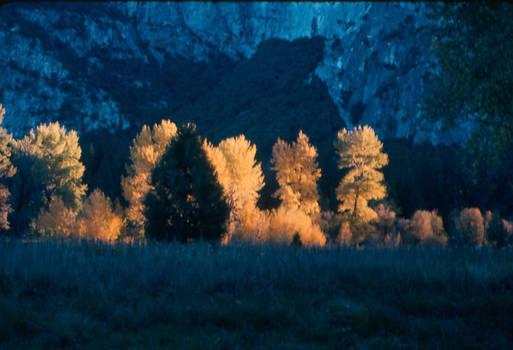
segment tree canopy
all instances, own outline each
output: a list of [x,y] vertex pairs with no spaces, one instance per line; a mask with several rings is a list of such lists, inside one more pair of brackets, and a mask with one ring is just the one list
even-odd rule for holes
[[335,143],[335,147],[339,158],[339,168],[344,169],[349,169],[348,173],[344,176],[336,190],[337,194],[337,198],[340,202],[339,207],[339,212],[348,212],[352,218],[358,219],[365,223],[369,222],[377,217],[375,211],[367,205],[369,200],[378,200],[384,198],[386,194],[386,189],[382,182],[384,178],[382,173],[377,170],[388,164],[388,156],[382,152],[382,144],[378,139],[372,128],[368,126],[359,126],[352,130],[342,129],[338,134]]
[[[11,156],[11,146],[12,138],[3,127],[0,127],[0,229],[8,229],[9,227],[8,214],[13,210],[9,201],[10,193],[7,184],[8,179],[14,175],[15,169],[12,165],[10,158]],[[0,103],[0,126],[2,122],[5,110]]]
[[310,143],[307,135],[300,131],[296,141],[291,145],[284,141],[278,138],[273,148],[273,156],[271,162],[275,171],[279,188],[274,195],[281,199],[283,206],[293,209],[299,209],[303,211],[308,215],[312,215],[319,214],[320,210],[317,182],[321,175],[321,171],[316,160],[318,155],[315,147]]
[[510,146],[513,133],[513,63],[513,25],[511,18],[513,7],[512,3],[462,2],[460,3],[447,3],[435,6],[433,16],[440,25],[440,33],[433,41],[433,50],[438,60],[438,70],[435,76],[435,85],[426,99],[425,116],[429,119],[442,122],[447,127],[458,125],[461,121],[472,121],[477,123],[471,144],[475,148],[492,148],[498,157]]
[[79,209],[87,187],[82,182],[84,167],[80,159],[81,155],[81,149],[79,145],[77,133],[73,130],[68,131],[56,121],[55,123],[39,125],[36,130],[32,129],[29,134],[22,139],[13,142],[12,161],[17,170],[17,175],[13,179],[11,186],[12,201],[14,210],[9,216],[14,234],[21,234],[27,229],[30,221],[38,214],[41,207],[48,206],[53,195],[60,197],[65,206],[75,210]]
[[195,125],[190,122],[179,127],[176,137],[172,141],[152,172],[151,181],[153,188],[149,191],[145,201],[146,233],[150,238],[158,240],[177,240],[183,242],[196,239],[219,240],[226,230],[226,223],[229,213],[229,208],[223,197],[223,190],[216,177],[214,168],[210,162],[203,147],[203,142],[197,133]]
[[140,238],[144,237],[144,200],[149,190],[153,188],[151,184],[151,173],[157,163],[171,141],[176,135],[177,129],[175,124],[168,120],[162,120],[160,124],[154,124],[152,130],[145,124],[139,134],[134,138],[130,147],[129,164],[126,165],[127,176],[122,176],[121,183],[124,198],[128,203],[128,207],[126,211],[128,235]]

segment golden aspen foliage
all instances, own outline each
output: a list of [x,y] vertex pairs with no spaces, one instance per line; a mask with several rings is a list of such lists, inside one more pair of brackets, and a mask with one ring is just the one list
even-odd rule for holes
[[123,222],[121,213],[114,211],[110,198],[106,197],[102,191],[95,189],[87,198],[84,202],[81,212],[78,219],[78,224],[80,237],[88,239],[95,239],[105,241],[112,241],[118,238],[120,234]]
[[343,246],[350,246],[352,243],[352,234],[349,222],[345,221],[341,224],[339,232],[336,238],[336,243]]
[[261,166],[256,160],[256,146],[252,144],[242,135],[226,139],[220,142],[217,147],[206,141],[203,144],[209,161],[213,164],[217,178],[223,189],[224,196],[230,207],[230,213],[226,238],[222,241],[229,241],[233,238],[237,240],[254,240],[260,235],[262,222],[264,214],[256,205],[260,191],[264,185],[264,178]]
[[127,225],[127,235],[139,239],[144,237],[144,229],[145,219],[143,214],[144,210],[144,199],[148,192],[153,188],[151,185],[151,173],[172,139],[176,136],[177,128],[175,124],[168,120],[162,120],[160,124],[154,124],[152,129],[145,125],[140,132],[134,139],[130,147],[129,164],[126,165],[127,177],[123,176],[121,180],[121,184],[123,195],[129,205],[126,211]]
[[272,169],[276,171],[276,178],[280,188],[276,191],[275,196],[281,199],[283,206],[290,209],[297,209],[301,210],[308,215],[318,215],[320,212],[317,182],[321,175],[321,171],[316,160],[318,155],[316,148],[310,144],[309,139],[306,134],[300,131],[296,141],[291,145],[279,138],[273,147],[271,161],[273,165]]
[[[0,127],[0,229],[9,229],[9,225],[8,216],[12,209],[10,202],[10,192],[7,186],[6,181],[14,175],[15,169],[12,165],[10,158],[11,156],[11,146],[12,138],[3,127]],[[0,103],[0,126],[2,122],[5,110]]]
[[228,200],[231,207],[237,210],[247,206],[255,206],[259,196],[259,191],[264,187],[264,178],[261,166],[261,163],[257,163],[255,158],[256,154],[256,146],[252,144],[246,139],[244,135],[239,136],[226,139],[220,142],[217,147],[205,141],[205,148],[208,158],[214,166],[219,183],[222,185],[224,193]]
[[12,231],[19,235],[25,233],[29,227],[31,222],[39,213],[41,208],[48,204],[53,196],[60,196],[65,206],[75,210],[79,208],[86,190],[86,185],[82,183],[82,178],[85,168],[81,161],[81,150],[77,133],[73,130],[68,131],[56,121],[53,123],[40,125],[21,140],[14,141],[12,151],[12,161],[18,175],[14,177],[10,188],[13,205],[16,209],[9,217]]
[[60,125],[58,122],[38,125],[35,131],[32,129],[29,134],[19,141],[20,144],[25,144],[28,151],[36,158],[44,160],[43,164],[39,164],[46,170],[41,173],[43,182],[45,186],[47,201],[53,195],[57,195],[61,197],[65,205],[75,209],[79,208],[86,190],[86,185],[82,184],[82,178],[85,168],[80,159],[81,155],[81,150],[77,133],[75,130],[67,131],[65,127]]
[[78,228],[76,219],[77,215],[76,211],[66,206],[59,196],[52,196],[47,209],[41,208],[39,215],[31,224],[33,230],[39,233],[40,235],[55,238],[71,238],[78,237]]
[[264,240],[269,242],[287,244],[291,244],[295,235],[298,234],[302,245],[311,246],[324,246],[326,242],[326,238],[318,225],[311,220],[313,219],[303,211],[299,209],[288,208],[284,206],[280,206],[279,208],[272,211],[270,215],[270,220],[268,228],[265,233]]
[[240,213],[240,221],[230,221],[228,225],[227,232],[221,242],[224,244],[231,242],[243,242],[262,243],[266,238],[266,237],[270,222],[270,215],[269,211],[257,208],[251,209],[249,206],[242,209]]
[[336,190],[337,198],[340,202],[338,211],[342,213],[346,212],[353,218],[364,224],[369,222],[377,217],[376,212],[368,206],[368,200],[378,200],[384,198],[386,194],[386,189],[382,182],[384,178],[382,173],[377,170],[388,164],[388,155],[382,152],[382,144],[370,126],[358,126],[354,130],[350,131],[343,129],[339,131],[335,142],[335,146],[337,153],[340,157],[338,165],[340,169],[349,169],[348,173],[344,176]]

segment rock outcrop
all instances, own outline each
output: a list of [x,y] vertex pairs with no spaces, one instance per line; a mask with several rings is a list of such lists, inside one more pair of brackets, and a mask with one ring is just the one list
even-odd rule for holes
[[[193,65],[209,63],[224,57],[227,68],[253,56],[261,43],[273,39],[293,40],[304,37],[324,37],[323,58],[312,71],[305,84],[314,76],[324,82],[340,116],[347,126],[366,123],[374,126],[382,137],[414,136],[418,139],[427,137],[436,142],[444,136],[433,128],[428,132],[421,130],[419,118],[421,102],[435,64],[430,48],[436,26],[425,16],[429,11],[429,3],[343,2],[332,3],[232,2],[225,3],[193,2],[160,2],[66,3],[57,2],[48,4],[26,3],[10,3],[0,7],[0,100],[6,108],[5,126],[18,137],[42,121],[58,120],[82,132],[99,128],[126,129],[137,124],[138,114],[173,112],[169,107],[174,95],[166,89],[175,82],[166,80],[159,72],[162,67],[178,61]],[[130,91],[144,91],[146,95],[143,102],[128,98],[135,105],[122,101]],[[194,72],[186,79],[195,80]],[[131,74],[123,74],[129,68]]]

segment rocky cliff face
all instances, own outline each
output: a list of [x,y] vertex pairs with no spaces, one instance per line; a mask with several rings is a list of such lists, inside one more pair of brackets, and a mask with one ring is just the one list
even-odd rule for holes
[[[307,86],[314,78],[322,80],[345,125],[368,124],[374,126],[382,137],[414,136],[418,139],[427,136],[435,142],[445,136],[433,129],[427,133],[419,127],[420,104],[434,66],[434,60],[429,51],[435,27],[426,16],[428,4],[406,3],[282,3],[248,2],[210,3],[206,2],[176,3],[169,2],[57,3],[43,4],[8,4],[0,7],[0,99],[7,111],[4,125],[17,136],[43,121],[58,120],[82,132],[100,128],[115,130],[136,127],[148,115],[172,116],[180,93],[175,82],[184,80],[192,84],[196,80],[208,88],[222,81],[223,68],[230,69],[253,56],[261,44],[271,39],[294,40],[300,38],[324,38],[322,57],[304,80]],[[216,64],[215,72],[205,77],[205,66]],[[171,66],[178,67],[174,72],[165,71]]]

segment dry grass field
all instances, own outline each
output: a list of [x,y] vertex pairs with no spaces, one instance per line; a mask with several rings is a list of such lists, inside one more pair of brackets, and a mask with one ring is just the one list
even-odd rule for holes
[[280,246],[214,246],[207,244],[113,245],[74,241],[69,242],[2,240],[0,244],[0,349],[359,349],[513,349],[513,251],[504,249],[406,249],[356,250],[328,248],[296,248]]

